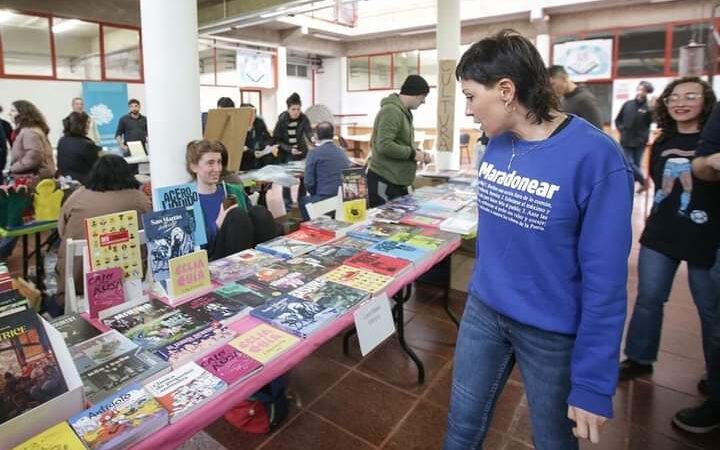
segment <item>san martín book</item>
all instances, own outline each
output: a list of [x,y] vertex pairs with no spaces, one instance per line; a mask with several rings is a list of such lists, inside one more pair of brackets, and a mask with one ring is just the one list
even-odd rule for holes
[[191,214],[184,208],[173,208],[170,209],[145,213],[142,217],[148,250],[148,260],[153,278],[166,289],[170,275],[169,260],[193,252],[194,248],[194,241]]
[[393,281],[393,277],[388,276],[355,267],[343,265],[323,276],[325,279],[354,288],[366,291],[372,294],[376,294],[384,289]]
[[227,384],[195,363],[189,362],[166,375],[145,385],[146,390],[168,411],[171,424],[226,390]]
[[207,244],[207,238],[205,228],[204,218],[201,207],[197,187],[195,183],[187,183],[183,184],[163,187],[158,188],[154,190],[154,196],[158,199],[157,203],[162,210],[178,208],[185,208],[191,215],[191,229],[193,232],[194,241],[195,245],[201,246]]
[[293,297],[288,295],[270,302],[263,306],[256,308],[251,311],[252,316],[280,328],[285,331],[303,337],[308,336],[322,327],[339,315],[339,312],[333,308],[324,307],[318,304]]
[[141,258],[137,212],[132,210],[131,210],[85,219],[85,233],[87,240],[90,262],[90,266],[93,271],[115,267],[123,268],[125,278],[141,278],[143,269]]
[[195,361],[226,343],[235,337],[235,333],[230,329],[219,323],[215,323],[208,327],[186,336],[177,341],[159,348],[154,351],[157,356],[171,364],[173,368],[177,368],[182,365],[190,361]]
[[98,329],[93,326],[86,320],[78,314],[62,315],[49,322],[55,329],[61,333],[66,343],[69,347],[97,336],[102,333]]
[[318,278],[295,290],[290,292],[290,295],[308,301],[316,303],[320,306],[334,308],[342,312],[347,310],[369,297],[369,293],[365,291],[331,281],[324,278]]
[[149,323],[154,320],[167,314],[171,311],[170,307],[156,300],[149,300],[149,301],[134,305],[128,305],[128,308],[104,319],[100,321],[106,326],[116,330],[123,334],[138,326]]
[[64,393],[68,390],[48,337],[38,316],[33,310],[24,310],[19,312],[0,318],[0,365],[3,375],[3,383],[0,392],[0,399],[11,399],[12,405],[0,417],[1,424],[34,408]]
[[249,377],[262,368],[262,363],[241,352],[229,345],[224,345],[198,361],[198,363],[201,367],[222,380],[229,386],[231,386]]
[[231,346],[263,364],[266,364],[274,359],[297,344],[300,339],[296,336],[283,331],[265,323],[262,323],[242,333],[229,343]]
[[63,421],[51,427],[13,448],[12,450],[86,450],[85,446],[76,435],[68,423]]
[[126,448],[148,436],[168,424],[168,413],[139,383],[133,383],[92,407],[69,418],[68,422],[75,432],[90,450],[112,450]]

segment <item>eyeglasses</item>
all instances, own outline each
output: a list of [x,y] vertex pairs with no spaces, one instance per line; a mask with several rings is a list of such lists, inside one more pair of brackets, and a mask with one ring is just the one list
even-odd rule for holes
[[684,100],[684,101],[692,103],[697,101],[703,98],[703,95],[699,93],[687,93],[683,95],[677,94],[672,94],[664,98],[663,97],[663,102],[668,105],[680,102]]

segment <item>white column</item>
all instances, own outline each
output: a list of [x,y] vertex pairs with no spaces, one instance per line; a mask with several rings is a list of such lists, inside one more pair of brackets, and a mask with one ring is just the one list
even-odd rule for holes
[[537,6],[530,10],[530,21],[536,34],[535,39],[535,45],[543,60],[547,68],[551,65],[550,56],[549,16],[544,11],[542,7]]
[[202,138],[197,30],[197,0],[140,0],[146,104],[143,106],[148,118],[149,154],[151,169],[151,181],[154,188],[187,182],[190,178],[185,169],[185,151],[188,141]]
[[437,149],[436,156],[436,165],[439,170],[459,169],[459,125],[461,118],[457,114],[455,105],[460,95],[458,84],[455,78],[454,71],[457,61],[459,52],[461,31],[460,8],[460,0],[442,0],[442,8],[439,1],[437,7],[437,27],[436,38],[438,53],[438,85],[437,136],[435,144]]
[[[283,46],[277,47],[277,74],[276,97],[276,111],[278,116],[287,109],[286,99],[292,93],[287,91],[287,48]],[[309,102],[310,99],[301,99],[305,102]]]

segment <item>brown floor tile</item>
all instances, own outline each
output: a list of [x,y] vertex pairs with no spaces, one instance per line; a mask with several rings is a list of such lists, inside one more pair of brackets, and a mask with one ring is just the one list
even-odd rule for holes
[[200,431],[182,444],[177,450],[224,450],[226,448],[212,438],[204,431]]
[[585,440],[580,440],[580,448],[583,450],[625,450],[626,448],[630,424],[628,419],[630,406],[630,397],[629,390],[626,386],[618,389],[613,400],[614,412],[614,418],[606,422],[601,432],[599,444],[594,444]]
[[349,353],[347,356],[343,354],[343,332],[317,349],[314,354],[321,357],[327,358],[335,362],[350,368],[357,366],[363,359],[359,347],[357,335],[355,333],[350,339]]
[[419,349],[448,358],[452,358],[455,350],[455,344],[457,337],[457,329],[454,324],[425,314],[418,314],[406,327],[405,332],[406,340],[409,345],[415,349]]
[[496,403],[491,422],[490,427],[503,433],[508,432],[512,424],[517,409],[523,399],[524,391],[523,387],[518,383],[509,381],[505,386],[501,394]]
[[514,422],[508,435],[514,439],[523,442],[528,445],[532,445],[532,427],[529,414],[529,409],[526,400],[523,400],[517,412],[517,420]]
[[500,450],[504,449],[505,442],[507,441],[507,437],[493,430],[489,430],[484,441],[483,446],[483,450]]
[[513,440],[509,440],[509,441],[506,447],[504,447],[504,450],[530,450],[534,449],[534,446],[528,445],[524,443],[517,441]]
[[271,436],[259,434],[246,433],[238,429],[223,419],[219,419],[204,429],[204,431],[223,446],[230,450],[250,450],[254,449],[267,440]]
[[438,378],[435,382],[429,389],[426,395],[426,399],[439,405],[445,408],[449,408],[452,385],[453,369],[452,360],[443,368]]
[[697,388],[697,384],[705,371],[705,365],[704,360],[699,359],[687,358],[671,353],[660,351],[658,361],[655,365],[651,380],[657,385],[685,393],[694,396],[699,396]]
[[412,348],[425,367],[425,384],[418,384],[418,370],[416,364],[404,351],[398,342],[397,337],[393,336],[372,352],[356,369],[392,385],[417,395],[422,394],[432,382],[449,359],[418,349]]
[[411,298],[405,303],[405,310],[417,313],[422,313],[427,307],[429,305],[441,300],[442,290],[441,288],[436,287],[422,283],[414,283],[413,286]]
[[[631,427],[628,444],[628,450],[644,449],[647,450],[696,450],[697,447],[689,445],[661,434],[637,427]],[[717,445],[713,447],[705,447],[717,449]]]
[[700,335],[697,331],[687,329],[682,327],[676,326],[672,323],[664,323],[660,346],[660,350],[675,354],[687,358],[699,360],[704,359]]
[[400,428],[392,435],[390,439],[382,448],[388,450],[404,450],[408,449],[419,450],[436,450],[442,448],[443,439],[445,434],[447,417],[447,410],[443,409],[424,401],[420,401],[402,424]]
[[358,373],[351,373],[317,402],[311,410],[356,435],[376,445],[381,444],[396,424],[410,409],[414,401],[414,397]]
[[261,448],[265,450],[335,450],[339,449],[348,450],[371,450],[373,447],[316,416],[308,413],[303,413],[294,421],[278,433]]
[[295,398],[299,398],[302,403],[303,407],[311,403],[334,383],[350,370],[348,367],[339,364],[325,357],[314,354],[307,358],[298,366],[290,371],[288,381],[288,386],[292,391]]

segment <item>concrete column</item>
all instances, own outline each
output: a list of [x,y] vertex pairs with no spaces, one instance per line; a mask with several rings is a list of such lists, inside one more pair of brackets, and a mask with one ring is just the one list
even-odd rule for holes
[[550,46],[549,23],[549,16],[545,14],[543,8],[539,7],[534,7],[530,13],[530,21],[535,32],[535,45],[547,67],[551,66],[550,55]]
[[[287,48],[283,46],[277,47],[277,73],[276,80],[277,78],[276,91],[276,111],[278,116],[287,109],[286,99],[292,93],[287,91]],[[310,99],[301,98],[304,103],[308,103]],[[304,105],[304,107],[308,107],[310,105]]]
[[145,110],[148,118],[149,154],[151,169],[151,181],[154,188],[187,182],[189,178],[185,168],[185,151],[188,141],[202,138],[200,99],[197,29],[197,0],[141,0],[140,4],[143,50],[145,90]]
[[461,116],[457,113],[455,105],[460,95],[457,81],[454,74],[459,54],[461,30],[460,9],[460,0],[445,0],[437,4],[437,29],[436,36],[438,60],[438,94],[436,153],[436,165],[438,170],[459,169],[459,127]]

